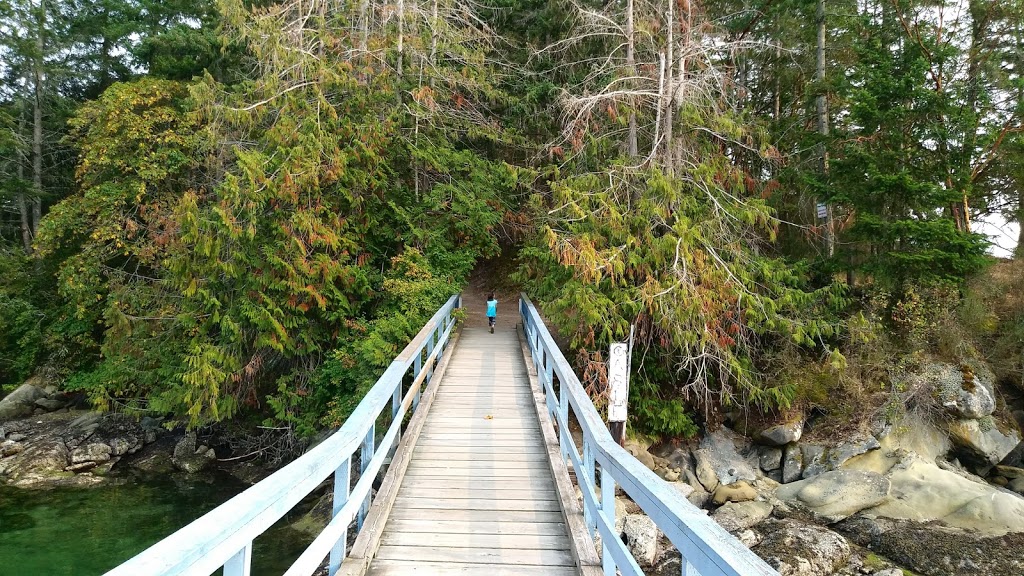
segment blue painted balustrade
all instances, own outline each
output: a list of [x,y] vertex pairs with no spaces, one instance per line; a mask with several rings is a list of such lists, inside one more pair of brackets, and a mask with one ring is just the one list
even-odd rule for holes
[[[618,485],[635,501],[682,554],[682,576],[778,576],[778,573],[615,442],[579,380],[555,343],[532,302],[524,293],[520,300],[520,312],[533,361],[546,396],[546,406],[557,429],[561,453],[564,461],[572,466],[583,497],[584,518],[590,537],[601,535],[603,568],[606,576],[633,576],[644,574],[615,530],[614,490]],[[570,409],[581,427],[583,434],[582,453],[569,432]],[[594,475],[599,466],[600,481]]]
[[[404,416],[418,406],[421,389],[429,379],[436,363],[443,353],[455,324],[454,314],[461,302],[460,295],[453,295],[433,316],[416,336],[389,366],[341,428],[327,439],[288,465],[111,571],[108,576],[208,575],[223,567],[225,576],[249,576],[253,541],[287,513],[303,498],[333,475],[333,520],[285,573],[291,576],[312,574],[329,557],[330,575],[335,574],[345,556],[349,527],[354,520],[359,528],[370,504],[373,482],[389,454],[398,445]],[[390,407],[390,425],[378,442],[376,426],[379,417]],[[352,457],[358,449],[360,474],[354,486],[350,486]],[[412,383],[404,393],[403,384],[411,370]]]

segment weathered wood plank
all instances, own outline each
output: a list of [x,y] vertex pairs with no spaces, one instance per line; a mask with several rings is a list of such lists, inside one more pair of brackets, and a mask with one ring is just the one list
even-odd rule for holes
[[388,520],[447,521],[501,522],[564,523],[563,517],[560,512],[529,510],[470,510],[458,509],[446,510],[402,508],[394,507]]
[[431,468],[458,470],[463,474],[471,475],[478,471],[495,470],[531,470],[542,471],[546,469],[542,462],[516,462],[504,460],[488,461],[461,461],[425,460],[416,459],[415,454],[413,459],[410,463],[409,468],[415,470]]
[[555,500],[508,500],[484,499],[438,498],[434,499],[424,498],[407,498],[400,496],[396,499],[395,506],[405,509],[438,510],[452,511],[457,510],[498,511],[538,511],[545,512],[560,511],[560,503]]
[[522,453],[511,453],[504,455],[448,452],[448,453],[416,454],[416,461],[419,465],[437,467],[429,462],[449,463],[454,467],[469,467],[468,464],[476,463],[493,468],[495,463],[507,463],[511,467],[517,467],[521,465],[530,465],[537,462],[542,462],[546,459],[545,455]]
[[395,532],[411,533],[466,534],[515,534],[561,536],[565,536],[567,532],[565,523],[518,522],[508,521],[503,522],[497,521],[415,520],[401,520],[391,519],[388,524],[388,529]]
[[441,440],[435,439],[424,439],[422,444],[418,443],[418,447],[437,446],[470,446],[489,447],[512,446],[535,446],[536,442],[532,438],[526,437],[504,437],[500,434],[493,437],[474,441],[470,435],[462,439]]
[[556,495],[552,488],[521,488],[514,486],[487,489],[455,487],[429,488],[414,485],[412,486],[403,486],[402,490],[398,493],[398,497],[404,498],[445,499],[458,499],[481,500],[489,499],[498,500],[535,500],[539,501],[556,500]]
[[494,339],[484,332],[464,330],[459,349],[454,353],[438,389],[381,540],[381,547],[371,566],[370,574],[457,574],[476,573],[488,576],[574,573],[569,537],[556,493],[526,367],[517,357],[521,347],[513,331]]
[[497,469],[476,471],[472,476],[465,474],[464,469],[426,468],[408,470],[406,476],[413,479],[442,477],[449,478],[473,478],[484,480],[542,479],[548,481],[552,478],[549,471],[535,468],[527,469]]
[[481,533],[467,534],[432,533],[409,533],[386,531],[381,538],[381,546],[420,546],[446,548],[478,548],[508,550],[568,550],[569,540],[567,535],[499,534],[485,534]]
[[492,477],[488,478],[470,478],[463,475],[457,476],[436,476],[414,477],[401,487],[433,489],[444,488],[457,488],[465,490],[473,489],[482,490],[543,490],[552,488],[551,479],[546,477],[532,477],[528,476],[499,478]]
[[517,435],[529,439],[538,439],[537,444],[541,444],[540,440],[541,436],[540,432],[528,426],[500,422],[496,423],[489,421],[488,422],[460,423],[452,422],[448,423],[436,422],[424,427],[423,433],[430,435],[448,436],[479,432],[484,430],[503,435]]
[[573,559],[567,550],[513,550],[440,547],[400,546],[380,546],[376,557],[385,560],[411,560],[433,562],[452,562],[544,566],[574,566]]
[[371,576],[403,576],[408,574],[430,576],[460,576],[485,574],[489,576],[576,576],[575,568],[563,566],[534,566],[443,562],[445,563],[431,563],[395,560],[380,560],[373,563],[366,575]]
[[482,422],[463,423],[455,422],[437,422],[425,427],[424,431],[432,435],[462,435],[487,430],[497,433],[510,435],[515,434],[529,439],[540,438],[539,432],[524,424],[519,424],[496,422]]
[[[455,453],[456,454],[494,455],[494,450],[476,445],[461,446],[444,445],[446,446],[424,446],[418,451],[420,455],[427,457],[431,455]],[[502,450],[498,457],[508,454],[546,454],[543,448],[535,444],[525,443],[519,446],[508,447],[508,449]],[[433,435],[424,437],[441,442],[462,438],[465,436],[457,434],[453,435]],[[521,438],[516,433],[503,433],[491,432],[487,435],[493,438]]]

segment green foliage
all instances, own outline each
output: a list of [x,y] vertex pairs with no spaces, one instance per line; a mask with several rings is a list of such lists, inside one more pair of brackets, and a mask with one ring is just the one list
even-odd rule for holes
[[552,198],[535,200],[538,220],[544,223],[536,242],[522,252],[523,276],[542,303],[542,310],[574,347],[602,350],[612,341],[625,339],[631,324],[637,324],[638,353],[651,360],[640,366],[638,377],[649,384],[636,389],[644,425],[653,430],[690,429],[680,399],[711,413],[716,406],[747,402],[766,407],[788,407],[793,399],[793,389],[760,380],[755,365],[758,349],[767,342],[813,348],[836,333],[826,313],[843,305],[842,293],[837,287],[805,292],[798,269],[760,254],[756,246],[771,239],[773,232],[770,210],[746,189],[742,172],[722,159],[711,156],[682,177],[674,178],[654,170],[632,176],[620,176],[615,188],[607,189],[601,176],[585,175],[552,182]]
[[393,359],[431,316],[461,285],[460,278],[434,272],[443,269],[431,264],[418,250],[410,248],[392,259],[391,266],[376,300],[373,319],[353,321],[349,323],[353,337],[331,352],[328,359],[315,374],[315,396],[312,400],[320,405],[313,413],[323,412],[321,423],[328,426],[338,426],[343,422]]
[[43,353],[43,331],[46,315],[32,276],[28,258],[14,251],[0,248],[0,388],[18,384],[31,375]]
[[196,119],[187,110],[187,85],[145,78],[136,82],[115,84],[97,100],[83,106],[71,122],[71,140],[81,151],[77,174],[81,192],[54,206],[42,223],[36,241],[38,256],[56,264],[57,288],[63,303],[57,315],[61,323],[51,332],[55,348],[83,348],[103,355],[69,367],[79,370],[68,382],[68,388],[86,391],[98,406],[109,407],[113,402],[145,407],[147,393],[173,375],[181,363],[176,354],[181,348],[180,337],[191,321],[178,318],[180,302],[168,285],[164,267],[167,257],[182,248],[172,216],[182,192],[190,188],[196,179],[202,138]]

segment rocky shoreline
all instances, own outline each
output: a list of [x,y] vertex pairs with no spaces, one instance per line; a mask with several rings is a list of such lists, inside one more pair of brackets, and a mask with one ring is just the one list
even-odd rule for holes
[[[705,433],[699,440],[649,446],[632,440],[626,449],[785,576],[851,576],[960,575],[1019,576],[1024,570],[1024,452],[1019,423],[997,420],[992,383],[947,365],[930,367],[919,381],[942,406],[940,417],[905,416],[895,422],[880,418],[869,431],[833,442],[806,432],[814,426],[802,413],[738,431],[725,426]],[[70,398],[30,381],[0,401],[0,482],[23,488],[82,486],[125,481],[125,471],[141,474],[193,474],[219,465],[217,451],[229,456],[226,446],[213,447],[181,429],[168,430],[161,420],[75,409]],[[624,495],[616,498],[618,531],[648,574],[679,574],[679,555],[638,507]],[[251,483],[269,472],[269,468],[234,461],[227,471]],[[313,531],[324,523],[328,494],[320,498],[300,523]]]
[[[1024,573],[1024,450],[1018,423],[996,420],[993,383],[950,365],[933,365],[917,376],[917,383],[943,407],[937,417],[906,416],[892,423],[880,418],[868,433],[834,442],[806,439],[807,420],[800,414],[740,434],[725,426],[706,434],[696,443],[647,446],[632,441],[626,449],[785,576],[871,575],[878,576],[928,575],[1018,576]],[[649,523],[647,531],[629,530],[628,525],[642,524],[643,512],[622,495],[622,536],[649,574],[679,574],[679,554]]]
[[[139,419],[118,413],[100,413],[77,407],[73,399],[51,388],[46,388],[30,380],[0,401],[0,483],[26,489],[42,489],[60,487],[84,487],[106,482],[122,482],[127,480],[121,472],[141,475],[196,474],[216,466],[250,484],[270,473],[269,467],[242,461],[232,461],[230,465],[219,463],[216,449],[180,427],[168,430],[162,418],[143,417]],[[229,456],[227,446],[218,446],[225,456]]]

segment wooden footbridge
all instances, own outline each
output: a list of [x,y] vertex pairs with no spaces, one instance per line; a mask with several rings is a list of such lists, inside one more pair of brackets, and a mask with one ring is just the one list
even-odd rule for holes
[[[614,496],[617,486],[637,503],[682,554],[681,575],[777,576],[776,572],[615,443],[528,297],[521,297],[519,326],[501,326],[493,335],[483,326],[458,326],[460,296],[451,297],[387,369],[338,432],[285,467],[107,574],[115,576],[209,575],[223,568],[223,576],[250,576],[254,541],[312,491],[330,479],[333,490],[333,518],[285,575],[432,575],[477,574],[487,576],[639,575],[644,574],[615,530]],[[570,425],[582,432],[582,447],[574,441]]]

